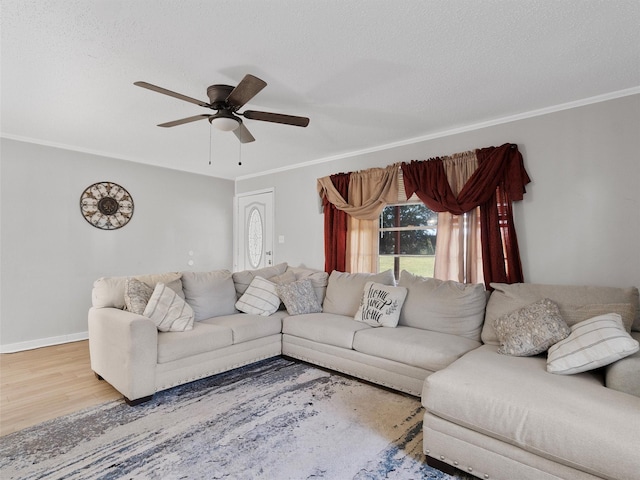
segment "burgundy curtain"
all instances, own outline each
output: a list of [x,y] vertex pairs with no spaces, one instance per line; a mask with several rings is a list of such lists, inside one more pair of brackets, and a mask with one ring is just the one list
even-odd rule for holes
[[[324,236],[325,258],[325,272],[330,273],[334,270],[346,272],[346,258],[347,236],[348,214],[344,211],[337,209],[324,195],[323,199],[324,217]],[[336,189],[344,199],[348,199],[348,192],[350,173],[340,173],[330,176],[331,181]]]
[[524,168],[522,156],[515,145],[507,144],[498,147],[490,147],[476,150],[478,161],[478,168],[465,184],[457,198],[451,190],[442,161],[438,158],[427,161],[413,161],[409,164],[402,164],[404,182],[407,198],[414,193],[432,210],[438,212],[448,211],[458,216],[479,206],[481,207],[481,230],[484,278],[488,289],[491,282],[513,283],[524,281],[512,213],[511,205],[513,201],[522,200],[525,192],[525,186],[530,180]]

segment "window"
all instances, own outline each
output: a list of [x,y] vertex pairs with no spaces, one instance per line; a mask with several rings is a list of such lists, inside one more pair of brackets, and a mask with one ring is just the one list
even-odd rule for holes
[[433,277],[434,269],[437,226],[438,215],[421,203],[406,203],[399,205],[387,205],[382,212],[380,218],[378,250],[378,265],[379,271],[393,269],[395,278],[399,278],[400,273],[403,269],[420,276]]

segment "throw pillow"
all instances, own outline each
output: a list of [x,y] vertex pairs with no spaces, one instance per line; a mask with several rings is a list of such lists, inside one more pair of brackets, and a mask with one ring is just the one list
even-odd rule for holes
[[399,287],[389,286],[372,282],[366,282],[360,306],[354,317],[356,321],[360,321],[374,327],[396,327],[398,323],[402,306],[407,295],[407,289],[404,287]]
[[634,339],[625,331],[620,314],[609,313],[592,318],[571,326],[571,334],[565,339],[549,348],[547,363],[547,371],[557,374],[574,374],[605,366],[639,351],[640,345],[638,341]]
[[147,317],[151,319],[156,325],[158,330],[162,332],[179,332],[193,329],[194,317],[193,309],[173,290],[162,283],[158,283],[155,288],[143,313]]
[[125,281],[124,299],[125,305],[125,309],[133,313],[140,315],[142,315],[152,294],[154,289],[145,283],[129,276]]
[[182,281],[186,301],[194,309],[195,321],[199,321],[219,316],[228,315],[236,313],[235,305],[237,298],[231,272],[227,270],[215,270],[217,271],[199,272],[182,272]]
[[554,344],[568,337],[571,331],[561,316],[557,304],[545,298],[515,311],[497,318],[494,322],[494,327],[501,345],[497,353],[515,356],[533,356],[545,351]]
[[282,285],[277,285],[276,289],[279,296],[285,304],[287,311],[290,315],[295,315],[322,312],[322,308],[319,302],[310,280],[305,279]]
[[271,315],[278,310],[280,303],[280,299],[276,291],[276,284],[257,275],[252,281],[244,293],[236,303],[235,306],[239,311],[250,314],[255,314],[265,316]]
[[388,270],[378,274],[364,273],[351,273],[334,271],[330,274],[323,304],[323,311],[329,313],[347,316],[354,317],[359,307],[365,284],[369,281],[392,286],[396,284],[392,270]]

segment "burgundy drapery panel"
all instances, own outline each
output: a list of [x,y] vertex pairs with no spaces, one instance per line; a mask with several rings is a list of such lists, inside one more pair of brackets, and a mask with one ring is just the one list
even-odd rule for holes
[[[346,257],[348,214],[334,206],[326,197],[323,197],[324,222],[325,271],[330,274],[334,269],[342,272],[346,271]],[[350,177],[350,173],[340,173],[329,176],[333,184],[343,198],[348,199],[348,190]]]
[[458,216],[479,206],[481,210],[481,227],[484,279],[488,289],[491,282],[512,283],[524,281],[511,207],[512,201],[522,200],[526,185],[530,180],[524,168],[522,156],[515,145],[505,144],[499,147],[490,147],[476,150],[478,161],[478,168],[470,178],[456,197],[450,187],[442,161],[438,158],[427,161],[414,161],[402,164],[402,169],[406,194],[408,199],[414,192],[432,210],[438,212],[448,211]]

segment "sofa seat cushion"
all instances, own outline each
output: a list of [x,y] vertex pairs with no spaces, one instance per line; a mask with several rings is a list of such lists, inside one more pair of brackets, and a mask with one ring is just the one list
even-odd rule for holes
[[480,346],[479,342],[463,337],[409,327],[399,326],[395,328],[373,328],[356,332],[352,348],[356,351],[432,371],[437,371],[445,367],[466,353]]
[[182,332],[158,332],[158,363],[165,363],[196,355],[229,346],[233,344],[233,333],[231,328],[224,326],[207,324],[203,322],[194,322],[193,329]]
[[445,369],[426,378],[422,398],[423,405],[432,414],[459,425],[519,447],[531,453],[603,478],[636,478],[638,465],[637,448],[640,443],[640,429],[632,427],[640,424],[640,398],[604,387],[600,378],[591,371],[565,377],[546,372],[546,359],[544,355],[535,357],[515,357],[499,355],[496,346],[485,345],[468,353]]
[[237,344],[273,335],[280,334],[282,330],[282,318],[288,314],[283,311],[278,311],[269,316],[265,316],[254,314],[245,314],[243,313],[231,315],[221,316],[205,320],[201,322],[210,325],[214,325],[230,329],[232,333],[233,344]]
[[316,342],[335,346],[343,348],[352,349],[354,336],[356,332],[373,328],[362,322],[356,321],[351,317],[336,314],[324,313],[314,313],[310,314],[297,315],[284,318],[282,332],[283,333],[310,340]]

